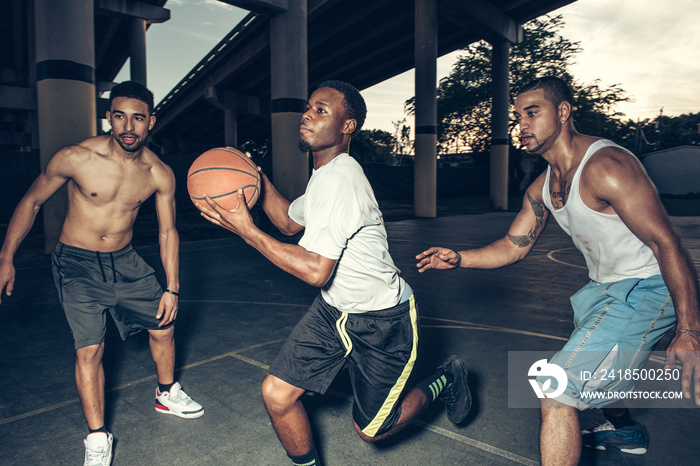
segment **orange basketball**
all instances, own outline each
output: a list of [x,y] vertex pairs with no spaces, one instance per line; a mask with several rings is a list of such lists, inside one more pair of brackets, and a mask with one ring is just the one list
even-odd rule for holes
[[195,203],[205,203],[204,198],[205,193],[228,211],[237,208],[237,191],[242,187],[248,208],[252,208],[258,200],[261,187],[261,179],[255,164],[243,153],[232,147],[210,149],[205,152],[194,161],[189,170],[187,178],[187,187],[191,200]]

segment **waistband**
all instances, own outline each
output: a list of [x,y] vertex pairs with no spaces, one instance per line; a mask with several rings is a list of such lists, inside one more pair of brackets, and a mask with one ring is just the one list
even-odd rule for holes
[[123,256],[133,253],[133,248],[130,244],[120,250],[109,252],[103,252],[83,249],[58,242],[56,246],[55,251],[58,257],[65,254],[86,259],[91,259],[96,260],[99,266],[103,281],[103,282],[107,282],[107,277],[102,259],[108,259],[111,264],[112,276],[112,282],[117,283],[115,260]]
[[131,244],[130,244],[119,250],[108,252],[103,252],[84,249],[68,245],[59,242],[56,244],[55,251],[59,254],[66,253],[85,258],[94,258],[101,255],[106,256],[110,256],[117,258],[129,254],[134,250]]
[[380,310],[373,310],[361,312],[344,312],[326,302],[320,294],[316,298],[322,307],[329,311],[345,314],[349,314],[353,318],[357,317],[375,319],[391,319],[408,313],[411,309],[411,302],[409,296],[409,300],[402,302],[392,307]]

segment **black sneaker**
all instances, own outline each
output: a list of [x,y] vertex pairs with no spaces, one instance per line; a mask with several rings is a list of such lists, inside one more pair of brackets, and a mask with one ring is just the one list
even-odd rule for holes
[[642,425],[636,420],[634,426],[628,426],[617,429],[608,421],[588,431],[582,430],[582,442],[585,447],[592,448],[599,450],[605,450],[609,447],[613,447],[617,448],[622,452],[630,454],[641,455],[646,453],[648,442],[646,433]]
[[460,424],[467,416],[471,407],[471,396],[467,382],[467,375],[466,362],[457,356],[453,355],[444,361],[440,368],[449,373],[453,376],[453,382],[446,387],[438,397],[444,404],[447,412],[448,419],[454,424]]

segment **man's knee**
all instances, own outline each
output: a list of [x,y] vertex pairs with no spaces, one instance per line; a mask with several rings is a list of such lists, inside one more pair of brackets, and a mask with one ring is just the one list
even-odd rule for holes
[[304,390],[294,386],[272,375],[268,374],[261,385],[261,393],[265,406],[270,414],[282,414],[291,408],[297,401],[304,392]]
[[91,345],[80,348],[76,350],[76,364],[81,365],[92,365],[99,364],[101,361],[104,349],[104,342],[96,345]]
[[364,433],[357,423],[353,420],[353,425],[359,437],[364,441],[368,443],[373,443],[381,439],[377,436],[370,436]]

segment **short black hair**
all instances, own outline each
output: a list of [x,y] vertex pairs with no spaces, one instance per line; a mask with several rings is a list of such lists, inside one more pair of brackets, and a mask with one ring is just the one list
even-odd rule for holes
[[354,136],[360,131],[366,119],[367,109],[364,99],[356,88],[347,82],[336,80],[327,80],[318,85],[317,89],[325,87],[333,89],[344,95],[343,106],[346,111],[347,118],[356,120],[357,124],[355,131],[350,136]]
[[114,99],[121,97],[131,98],[139,100],[147,104],[149,115],[152,114],[154,106],[154,97],[152,92],[143,85],[134,81],[125,81],[113,87],[110,92],[110,109]]
[[556,107],[564,101],[568,102],[573,106],[574,104],[572,91],[565,81],[557,77],[550,76],[546,76],[535,79],[521,88],[517,95],[530,91],[541,89],[544,91],[544,97]]

